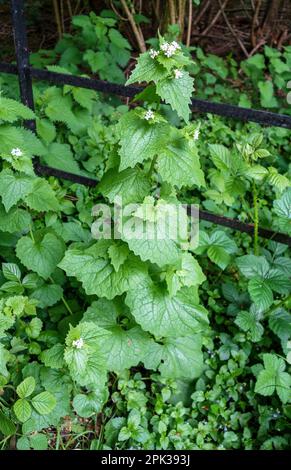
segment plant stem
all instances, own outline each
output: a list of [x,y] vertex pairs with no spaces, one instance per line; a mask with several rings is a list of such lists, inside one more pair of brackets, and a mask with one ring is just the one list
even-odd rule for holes
[[57,0],[53,0],[53,6],[55,18],[57,26],[58,33],[60,40],[62,37],[62,25],[59,8],[58,2]]
[[191,0],[189,0],[189,6],[188,23],[187,35],[186,42],[186,46],[188,47],[190,46],[191,38],[192,27],[193,11],[193,1]]
[[255,182],[253,184],[253,195],[254,215],[254,252],[255,256],[258,256],[259,252],[258,233],[259,235],[259,210],[258,197],[257,188]]
[[30,235],[33,242],[35,245],[35,240],[32,229],[31,224],[30,227]]
[[128,6],[126,2],[126,0],[120,0],[121,4],[126,15],[131,25],[132,29],[137,41],[139,48],[141,52],[145,52],[146,51],[146,47],[145,43],[144,38],[135,21],[133,15]]
[[266,313],[268,315],[272,314],[271,313],[279,308],[286,303],[291,300],[291,294],[288,295],[288,296],[283,299],[278,303],[273,305]]
[[154,170],[154,169],[157,159],[158,156],[156,155],[157,156],[153,157],[150,168],[148,174],[149,178],[151,176]]

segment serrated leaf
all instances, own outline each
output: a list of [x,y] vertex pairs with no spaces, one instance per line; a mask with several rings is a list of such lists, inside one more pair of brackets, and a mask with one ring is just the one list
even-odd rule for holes
[[0,202],[0,231],[11,233],[18,232],[28,229],[31,223],[31,218],[30,214],[22,209],[16,208],[11,208],[7,214],[4,207]]
[[249,279],[256,276],[259,276],[263,278],[267,278],[268,273],[270,269],[269,263],[267,261],[263,256],[246,255],[236,259],[236,263],[242,274]]
[[30,418],[31,414],[31,407],[29,403],[26,399],[20,399],[16,401],[13,407],[14,412],[19,421],[24,422],[28,420]]
[[166,274],[166,280],[168,288],[170,295],[175,295],[183,287],[187,287],[196,286],[203,283],[206,279],[203,273],[201,268],[195,258],[189,253],[183,253],[179,265],[175,269],[169,270]]
[[53,346],[53,347],[42,352],[40,356],[41,361],[45,364],[46,367],[50,367],[54,369],[59,369],[63,367],[64,363],[64,346],[61,344],[57,344]]
[[0,96],[0,119],[11,123],[21,118],[28,120],[34,119],[35,115],[33,111],[21,103],[18,102],[9,98],[5,98],[2,96]]
[[290,313],[288,313],[283,309],[278,309],[276,310],[270,314],[269,319],[269,326],[272,331],[283,341],[286,342],[291,336],[291,317]]
[[9,211],[11,207],[15,205],[18,201],[22,199],[31,191],[32,185],[32,178],[26,175],[18,175],[7,169],[8,170],[3,170],[0,174],[0,195],[2,199],[3,204],[7,212]]
[[267,282],[263,279],[259,277],[253,277],[248,284],[248,290],[250,294],[251,298],[258,308],[265,310],[270,307],[273,302],[273,295],[272,291]]
[[69,145],[53,142],[48,148],[47,154],[44,157],[45,162],[48,166],[59,169],[64,171],[73,173],[78,174],[80,173],[80,168],[77,162],[74,158],[74,156]]
[[17,283],[20,281],[21,277],[21,272],[19,268],[16,264],[12,263],[2,263],[2,269],[3,275],[7,280],[17,282]]
[[18,385],[16,390],[19,397],[23,399],[28,397],[32,394],[34,390],[36,385],[35,380],[33,377],[28,377],[25,379]]
[[258,316],[255,311],[249,310],[251,311],[243,311],[239,312],[235,321],[235,322],[243,331],[248,332],[249,332],[251,340],[254,342],[260,341],[262,337],[264,330],[264,329],[259,320]]
[[163,180],[179,188],[184,186],[191,187],[195,185],[199,187],[205,185],[204,176],[200,166],[198,154],[196,149],[190,146],[190,145],[178,132],[174,132],[172,136],[168,136],[168,143],[161,147],[157,161],[157,169]]
[[65,257],[58,266],[66,272],[68,276],[74,276],[82,283],[87,295],[96,295],[110,299],[125,292],[131,287],[138,285],[143,282],[146,276],[147,268],[134,256],[130,254],[127,260],[122,264],[117,273],[111,262],[107,251],[110,244],[106,247],[106,252],[100,253],[100,241],[88,248],[80,249],[73,248],[66,251]]
[[141,117],[136,111],[132,111],[123,115],[119,122],[120,146],[119,152],[120,158],[120,165],[119,170],[121,171],[129,167],[134,167],[137,163],[141,163],[145,160],[150,159],[160,152],[161,149],[168,138],[168,125],[163,123],[151,123]]
[[60,208],[59,203],[53,190],[49,183],[44,179],[40,178],[36,178],[33,182],[32,188],[30,193],[26,195],[25,200],[26,203],[30,208],[40,212],[49,211],[58,211]]
[[103,196],[108,198],[111,203],[114,202],[114,198],[117,196],[122,198],[122,202],[124,205],[141,202],[150,192],[151,185],[149,180],[143,172],[138,169],[129,169],[129,168],[120,172],[115,169],[109,170],[103,177],[97,188]]
[[194,89],[194,79],[190,76],[188,72],[184,71],[182,73],[182,77],[178,78],[172,77],[159,80],[156,86],[156,90],[158,95],[168,104],[170,104],[171,108],[177,112],[178,116],[182,118],[187,124],[189,121],[190,110],[189,106]]
[[145,52],[139,56],[138,61],[129,79],[127,80],[126,85],[129,85],[133,83],[150,82],[159,80],[167,76],[168,73],[166,69],[156,61],[150,57],[149,52]]
[[30,445],[32,448],[33,449],[39,451],[43,450],[47,450],[48,446],[48,438],[43,434],[35,434],[31,436],[30,437]]
[[0,432],[5,436],[10,436],[14,435],[16,431],[16,427],[14,423],[3,413],[0,410]]
[[44,391],[32,398],[32,405],[37,412],[41,415],[45,415],[48,414],[55,408],[56,404],[56,400],[55,396],[51,393],[47,391]]
[[197,298],[193,297],[194,291],[190,288],[184,288],[179,291],[177,295],[173,297],[164,289],[159,286],[149,282],[150,283],[133,290],[129,290],[126,297],[126,303],[129,307],[134,318],[142,327],[145,331],[149,331],[157,337],[170,336],[178,337],[184,335],[201,331],[208,323],[207,312],[203,307],[198,304]]
[[287,403],[290,399],[290,395],[291,377],[288,373],[284,372],[285,368],[285,364],[283,359],[276,356],[276,355],[267,353],[263,355],[264,369],[259,373],[255,387],[255,392],[260,394],[264,396],[270,396],[276,391],[280,398],[283,403]]
[[99,342],[107,357],[107,365],[109,369],[116,372],[120,372],[131,367],[136,366],[143,361],[145,351],[153,346],[153,342],[147,333],[143,332],[140,327],[136,326],[126,329],[118,324],[118,318],[122,312],[123,308],[116,302],[105,299],[101,299],[91,305],[84,314],[83,321],[88,322],[93,322],[110,333],[108,337],[101,338]]
[[16,248],[17,256],[25,267],[37,273],[46,280],[49,277],[55,269],[62,258],[64,253],[64,244],[58,237],[51,233],[46,233],[41,241],[34,241],[28,236],[22,237],[18,242]]
[[219,144],[209,144],[210,154],[212,158],[212,160],[214,164],[219,170],[224,171],[228,171],[232,168],[232,163],[231,154],[228,148],[223,145]]

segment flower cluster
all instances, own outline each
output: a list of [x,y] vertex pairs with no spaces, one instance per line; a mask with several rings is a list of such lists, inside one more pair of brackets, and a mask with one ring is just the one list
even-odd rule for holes
[[149,110],[145,113],[144,118],[144,119],[149,120],[153,119],[154,117],[154,112],[151,110]]
[[198,140],[199,138],[200,133],[200,129],[198,127],[194,132],[193,138],[194,140]]
[[[181,49],[180,45],[175,41],[174,41],[170,43],[166,42],[162,44],[160,48],[166,57],[171,57],[175,54],[177,50]],[[149,54],[152,59],[154,59],[158,56],[160,51],[157,51],[153,49],[150,49]]]
[[170,57],[174,55],[175,54],[177,50],[181,49],[179,45],[176,41],[174,41],[170,43],[166,42],[161,45],[161,49],[166,57]]
[[11,155],[14,157],[21,157],[23,154],[21,150],[22,149],[17,148],[13,148],[11,151]]
[[81,337],[80,339],[74,340],[72,344],[74,348],[75,347],[77,349],[82,349],[84,345],[84,341]]

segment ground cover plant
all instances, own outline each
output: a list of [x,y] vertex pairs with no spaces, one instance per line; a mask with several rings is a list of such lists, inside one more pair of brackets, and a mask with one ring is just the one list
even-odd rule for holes
[[[291,234],[290,143],[290,131],[231,123],[215,117],[190,121],[189,101],[194,92],[193,63],[178,42],[160,37],[150,50],[141,55],[127,83],[146,83],[147,87],[130,107],[118,102],[106,103],[93,92],[66,86],[62,88],[40,86],[36,88],[36,115],[19,103],[2,95],[0,99],[1,172],[0,177],[0,237],[2,269],[0,283],[0,426],[2,448],[34,449],[57,448],[125,449],[129,448],[162,449],[285,449],[290,447],[290,304],[290,266],[289,247],[258,238],[258,225]],[[198,247],[185,236],[177,240],[132,239],[119,229],[122,221],[147,222],[147,236],[157,229],[167,204],[174,208],[168,226],[174,219],[180,203],[199,203],[213,212],[255,221],[255,237],[237,233],[201,221]],[[106,203],[111,207],[117,194],[125,204],[140,203],[118,221],[119,239],[94,238],[99,227],[96,206]],[[32,160],[35,155],[52,166],[96,176],[100,182],[94,189],[35,176]],[[21,120],[37,117],[37,137],[22,127]],[[187,219],[186,212],[181,212],[182,221]]]

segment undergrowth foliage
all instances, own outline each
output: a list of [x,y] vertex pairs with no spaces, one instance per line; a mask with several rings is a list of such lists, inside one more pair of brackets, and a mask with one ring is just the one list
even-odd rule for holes
[[[254,343],[264,342],[264,352],[246,372],[252,375],[252,390],[245,399],[271,396],[277,406],[283,406],[282,415],[290,416],[290,313],[290,261],[285,247],[272,243],[267,247],[260,247],[257,232],[264,191],[275,191],[276,197],[273,207],[274,225],[290,234],[291,181],[274,167],[264,165],[264,160],[271,155],[264,147],[262,134],[255,132],[229,147],[209,141],[207,157],[213,165],[202,170],[199,157],[200,122],[190,123],[189,103],[194,90],[194,81],[188,70],[192,63],[176,41],[168,42],[160,37],[158,46],[141,55],[127,83],[146,83],[146,88],[136,97],[130,110],[122,114],[107,140],[105,130],[100,184],[92,191],[75,185],[72,189],[52,179],[48,181],[34,174],[32,159],[35,155],[56,166],[66,149],[70,168],[79,169],[63,139],[55,143],[56,125],[60,120],[76,133],[83,124],[81,119],[92,106],[95,93],[66,87],[65,92],[53,86],[36,98],[42,116],[37,118],[38,137],[19,125],[20,120],[36,118],[34,113],[16,101],[0,96],[0,154],[2,160],[0,178],[0,231],[2,266],[0,298],[0,432],[5,446],[11,435],[18,434],[18,448],[46,448],[49,442],[41,430],[59,426],[63,417],[76,415],[87,419],[101,412],[113,389],[119,411],[126,408],[121,397],[125,388],[130,388],[131,397],[124,416],[108,420],[104,438],[108,449],[118,441],[148,448],[191,448],[193,441],[199,449],[211,438],[226,448],[250,445],[251,435],[245,434],[242,444],[231,430],[222,441],[212,427],[220,414],[229,424],[221,423],[222,427],[243,425],[240,416],[235,423],[227,412],[228,398],[218,396],[226,385],[234,401],[238,400],[239,388],[232,382],[245,368]],[[116,196],[122,197],[124,204],[140,203],[133,215],[153,229],[168,203],[175,207],[189,199],[189,189],[204,192],[209,207],[235,205],[236,199],[253,194],[252,212],[255,226],[254,248],[244,255],[241,240],[230,238],[225,231],[203,227],[198,246],[185,239],[132,239],[123,234],[117,239],[93,239],[90,232],[94,203],[113,204]],[[198,409],[191,413],[181,404],[171,404],[171,419],[164,415],[164,405],[179,387],[172,382],[176,379],[189,383],[198,378],[196,388],[191,396]],[[140,374],[130,381],[127,369],[141,367],[161,385],[153,385],[157,400],[155,407],[157,418],[148,419],[150,400],[147,394],[144,404],[140,393],[131,393],[134,388],[144,388]],[[232,279],[238,280],[244,294],[230,281],[223,284],[223,302],[218,301],[215,283],[228,267]],[[218,345],[212,323],[223,316],[227,316],[227,326],[235,329],[233,335],[220,331]],[[183,422],[183,415],[195,426],[210,407],[210,421],[197,432]],[[280,355],[273,353],[270,339],[265,340],[264,333],[267,328],[280,344]],[[95,122],[87,145],[93,147],[99,129]],[[83,166],[89,171],[97,171],[96,155]],[[211,359],[216,354],[228,364],[218,369]],[[83,108],[75,113],[71,110],[74,100]],[[78,149],[78,139],[70,134],[70,143]],[[214,390],[209,390],[209,382],[217,374]],[[162,102],[170,105],[172,112],[170,119]],[[169,432],[170,421],[176,423],[176,433]],[[100,439],[92,446],[102,447],[103,430]],[[284,448],[288,437],[275,444]],[[59,116],[61,103],[66,111],[65,116]],[[205,360],[204,346],[211,357]],[[245,423],[252,419],[246,412]]]

